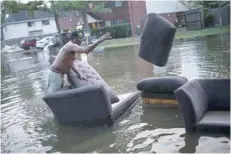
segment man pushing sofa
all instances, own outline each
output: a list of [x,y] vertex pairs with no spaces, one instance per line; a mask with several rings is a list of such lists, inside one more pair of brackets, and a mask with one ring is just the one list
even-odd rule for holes
[[82,80],[86,80],[79,72],[73,64],[75,60],[80,53],[85,53],[87,54],[94,50],[100,43],[111,38],[110,32],[105,34],[99,39],[94,43],[85,47],[81,47],[82,38],[80,34],[76,31],[73,31],[71,35],[71,40],[62,47],[50,67],[48,77],[47,88],[47,92],[49,93],[54,92],[60,89],[64,86],[64,75],[68,73],[70,69],[74,70],[76,74],[78,74],[80,79]]

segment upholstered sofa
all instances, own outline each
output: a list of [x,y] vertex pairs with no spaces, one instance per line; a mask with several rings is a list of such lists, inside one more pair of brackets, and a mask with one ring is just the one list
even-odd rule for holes
[[203,130],[208,130],[229,131],[230,127],[230,79],[195,79],[188,82],[182,86],[177,89],[174,93],[180,105],[180,109],[183,116],[186,130],[190,131]]
[[59,123],[87,125],[111,125],[127,111],[131,107],[135,104],[140,96],[140,92],[129,93],[117,96],[112,89],[102,78],[95,69],[85,62],[79,61],[75,61],[74,65],[84,79],[80,79],[79,75],[72,70],[70,70],[67,76],[70,86],[66,86],[58,91],[46,94],[43,99],[52,111]]
[[59,123],[87,125],[111,125],[127,111],[131,107],[136,104],[137,100],[140,96],[140,92],[136,92],[120,95],[118,96],[120,101],[112,104],[106,91],[103,86],[89,86],[80,88],[73,89],[69,89],[69,87],[64,87],[66,88],[61,90],[53,93],[47,94],[43,99],[52,111]]

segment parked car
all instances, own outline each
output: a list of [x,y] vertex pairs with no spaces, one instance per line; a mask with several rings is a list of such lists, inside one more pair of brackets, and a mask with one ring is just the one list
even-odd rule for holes
[[35,39],[24,39],[26,40],[22,40],[20,43],[20,47],[24,49],[25,50],[30,49],[30,47],[36,47],[36,44],[37,40]]
[[54,39],[54,36],[48,36],[50,37],[46,37],[38,41],[37,40],[36,47],[37,48],[43,49],[49,42],[53,37]]

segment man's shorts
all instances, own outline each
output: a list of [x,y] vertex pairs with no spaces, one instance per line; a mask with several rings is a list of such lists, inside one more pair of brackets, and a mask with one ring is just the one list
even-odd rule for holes
[[54,72],[49,69],[48,72],[47,88],[47,93],[50,93],[55,92],[61,89],[64,85],[64,75],[63,75],[59,73]]

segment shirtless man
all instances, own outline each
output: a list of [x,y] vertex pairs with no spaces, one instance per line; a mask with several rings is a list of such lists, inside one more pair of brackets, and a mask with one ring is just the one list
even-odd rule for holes
[[71,35],[71,40],[62,47],[59,52],[57,56],[51,66],[49,71],[47,88],[47,92],[49,93],[54,92],[58,90],[64,86],[64,74],[67,74],[70,69],[72,68],[79,76],[82,79],[81,75],[78,72],[73,65],[73,63],[77,56],[79,56],[79,53],[85,53],[87,54],[93,50],[98,45],[102,42],[108,39],[111,39],[110,33],[107,33],[105,34],[93,44],[90,45],[86,47],[82,47],[80,46],[82,41],[81,35],[77,31],[73,31]]

